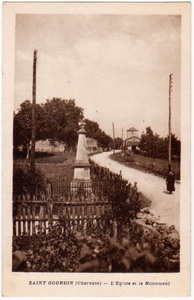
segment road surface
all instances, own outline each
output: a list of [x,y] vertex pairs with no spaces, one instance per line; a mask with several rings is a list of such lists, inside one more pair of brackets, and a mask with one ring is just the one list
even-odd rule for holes
[[179,230],[180,211],[179,207],[180,193],[180,183],[175,183],[175,192],[172,194],[168,194],[166,190],[166,184],[165,179],[136,169],[125,166],[113,160],[109,157],[112,152],[105,152],[91,156],[91,159],[98,164],[109,169],[113,172],[118,174],[122,171],[122,177],[132,183],[137,182],[137,186],[139,191],[151,201],[150,209],[154,216],[159,219],[161,223],[166,223],[168,226],[175,225],[176,229]]

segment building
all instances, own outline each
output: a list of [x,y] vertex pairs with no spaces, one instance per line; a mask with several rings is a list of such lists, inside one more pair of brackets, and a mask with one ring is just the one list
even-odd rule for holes
[[43,141],[43,140],[36,141],[35,147],[36,151],[36,152],[40,152],[55,153],[64,153],[64,144],[60,143],[56,141],[52,143],[47,139]]
[[98,148],[97,140],[96,140],[92,138],[87,138],[86,136],[86,150],[89,152],[95,152],[99,149]]
[[130,150],[135,151],[139,144],[141,139],[138,136],[138,130],[136,128],[132,127],[131,128],[127,130],[127,137],[125,141],[124,140],[124,145],[125,149],[129,149]]

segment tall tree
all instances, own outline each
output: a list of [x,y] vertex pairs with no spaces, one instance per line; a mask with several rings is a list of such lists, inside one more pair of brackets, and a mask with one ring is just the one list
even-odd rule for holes
[[115,149],[121,149],[121,148],[123,145],[123,139],[119,137],[118,136],[115,140]]
[[112,146],[113,142],[112,138],[103,131],[100,128],[98,123],[90,120],[88,119],[83,120],[85,121],[86,125],[87,137],[96,139],[99,147],[105,148],[110,147]]
[[[77,132],[79,128],[78,124],[83,118],[83,109],[77,106],[76,105],[74,100],[67,100],[58,98],[54,98],[50,100],[46,100],[46,103],[40,105],[36,103],[36,140],[42,140],[49,139],[51,143],[56,141],[61,142],[66,144],[66,146],[72,148],[77,144]],[[18,112],[14,116],[14,148],[17,149],[19,145],[27,148],[31,140],[32,120],[32,104],[27,100],[21,104]],[[87,136],[93,138],[97,140],[99,146],[104,148],[112,146],[112,138],[99,128],[98,123],[87,119],[85,119],[86,124]]]
[[[31,140],[32,120],[32,105],[30,101],[26,100],[20,105],[20,109],[19,110],[14,116],[13,137],[14,150],[16,151],[19,146],[21,146],[26,149],[28,148]],[[38,104],[36,106],[36,140],[46,139],[47,137],[47,133],[46,135],[47,130],[46,121],[44,110],[42,106]]]
[[[160,137],[158,134],[154,133],[150,126],[146,128],[146,133],[141,135],[141,140],[139,146],[140,149],[145,152],[147,156],[155,158],[168,158],[168,146],[169,138],[168,136],[164,138]],[[174,134],[171,134],[172,155],[180,156],[180,141],[176,138]]]
[[[76,145],[77,141],[77,137],[78,123],[83,117],[83,112],[82,108],[76,106],[74,100],[66,100],[58,98],[54,98],[51,100],[47,100],[46,103],[40,105],[36,103],[36,140],[42,140],[49,139],[51,142],[56,141],[66,143],[67,146],[71,147]],[[31,140],[32,120],[32,105],[30,101],[26,100],[20,105],[20,109],[14,116],[14,148],[16,149],[20,146],[27,148]]]
[[57,141],[66,143],[69,147],[74,146],[77,142],[77,138],[78,124],[83,118],[83,109],[75,105],[75,100],[67,100],[58,98],[54,98],[50,100],[47,100],[44,106],[44,111],[47,116],[49,131],[49,139],[53,141]]

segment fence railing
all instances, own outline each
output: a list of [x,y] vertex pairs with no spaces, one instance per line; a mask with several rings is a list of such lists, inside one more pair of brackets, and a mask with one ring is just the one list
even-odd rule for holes
[[62,226],[64,232],[80,230],[84,230],[92,224],[97,226],[99,222],[101,223],[102,216],[106,214],[110,209],[110,203],[105,201],[99,202],[57,202],[47,201],[49,202],[39,201],[30,201],[26,203],[19,201],[15,201],[13,204],[13,235],[20,235],[25,234],[30,235],[39,233],[44,232],[48,232],[57,221],[64,225]]
[[91,225],[102,227],[111,220],[113,224],[118,221],[121,223],[121,219],[128,222],[130,218],[134,218],[135,214],[139,211],[139,194],[136,185],[133,186],[122,179],[121,175],[114,174],[107,169],[92,163],[91,165],[92,181],[88,182],[70,182],[63,178],[50,178],[46,185],[45,190],[37,192],[32,199],[29,194],[14,195],[13,200],[13,235],[29,234],[28,235],[44,232],[48,232],[58,221],[64,233],[79,230],[85,231]]
[[91,224],[97,226],[102,226],[102,216],[106,214],[111,209],[111,205],[99,192],[100,187],[93,186],[91,182],[71,182],[61,179],[56,179],[48,183],[44,192],[35,195],[33,201],[30,200],[30,195],[21,196],[14,198],[13,205],[13,235],[20,235],[24,234],[31,235],[43,232],[47,233],[57,221],[59,222],[64,233],[71,231],[81,230],[83,231],[87,229]]

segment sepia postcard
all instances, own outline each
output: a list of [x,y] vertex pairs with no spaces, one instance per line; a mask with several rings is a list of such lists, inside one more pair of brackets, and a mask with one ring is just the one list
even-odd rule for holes
[[3,271],[2,277],[3,297],[189,297],[191,293],[190,223],[191,197],[191,179],[190,90],[191,48],[190,43],[191,21],[191,2],[146,3],[98,2],[79,3],[29,2],[23,3],[4,2],[3,7],[3,240]]

